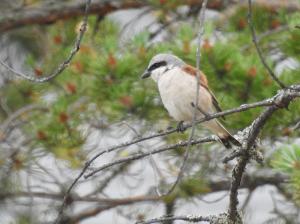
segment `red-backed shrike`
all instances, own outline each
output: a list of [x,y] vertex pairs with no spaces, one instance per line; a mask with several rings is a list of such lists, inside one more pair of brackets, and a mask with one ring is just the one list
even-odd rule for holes
[[[149,77],[151,77],[157,84],[162,101],[169,114],[177,121],[179,121],[178,129],[183,131],[183,122],[192,122],[194,114],[195,105],[198,105],[196,115],[196,119],[202,119],[205,115],[222,111],[215,96],[209,88],[207,79],[203,72],[199,71],[199,83],[200,85],[198,97],[198,104],[195,103],[197,82],[197,69],[187,64],[179,58],[170,54],[158,54],[152,58],[146,70],[142,76],[143,79]],[[231,144],[240,146],[240,144],[225,128],[216,118],[203,123],[204,126],[217,135],[226,148],[231,148]]]

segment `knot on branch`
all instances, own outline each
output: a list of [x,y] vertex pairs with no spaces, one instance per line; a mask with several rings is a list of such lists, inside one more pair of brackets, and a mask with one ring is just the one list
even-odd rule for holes
[[[250,126],[246,127],[243,131],[242,130],[240,135],[242,139],[241,142],[242,142],[242,146],[241,151],[243,152],[242,154],[246,156],[250,159],[254,160],[259,163],[262,163],[264,158],[263,157],[262,153],[259,151],[260,139],[261,138],[256,137],[253,141],[252,143],[248,140],[252,138],[251,137],[253,133],[253,126],[255,122],[253,122]],[[239,132],[238,133],[239,135]]]
[[237,157],[244,156],[245,156],[258,162],[258,163],[262,163],[264,158],[263,157],[262,153],[258,150],[260,142],[260,138],[256,138],[252,144],[253,145],[249,145],[249,136],[251,135],[253,126],[252,124],[241,131],[237,132],[234,136],[241,144],[242,146],[235,150],[229,155],[224,158],[222,162],[226,163],[232,160]]
[[291,101],[298,95],[300,91],[300,87],[299,85],[295,85],[284,89],[279,90],[276,95],[275,95],[273,99],[273,103],[279,108],[284,108],[288,109],[288,107]]
[[[249,126],[240,131],[238,131],[234,137],[241,143],[242,147],[240,148],[245,149],[248,147],[248,141],[250,134],[252,131],[252,125]],[[253,144],[252,147],[256,148],[258,145],[260,141],[260,140],[258,137]]]

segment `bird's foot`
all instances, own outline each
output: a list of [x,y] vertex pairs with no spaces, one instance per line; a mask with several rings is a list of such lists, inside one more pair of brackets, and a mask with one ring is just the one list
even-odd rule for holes
[[181,132],[182,133],[187,129],[184,125],[184,121],[180,121],[177,126],[177,132]]

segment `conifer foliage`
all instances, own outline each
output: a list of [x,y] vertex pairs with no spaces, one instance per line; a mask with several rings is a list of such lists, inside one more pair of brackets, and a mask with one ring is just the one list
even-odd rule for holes
[[[15,77],[13,73],[1,68],[0,72],[3,82],[0,90],[0,203],[6,217],[9,212],[14,223],[53,223],[59,214],[61,223],[89,223],[88,218],[98,216],[101,223],[101,214],[112,208],[121,218],[120,223],[148,220],[157,217],[144,209],[139,209],[135,204],[144,203],[149,207],[155,207],[155,203],[165,206],[166,212],[158,215],[176,215],[181,205],[195,199],[194,208],[198,206],[196,199],[212,192],[230,191],[231,173],[234,163],[223,164],[222,159],[230,153],[217,142],[194,144],[183,178],[172,193],[162,196],[151,191],[167,192],[177,176],[185,148],[183,144],[172,150],[166,150],[157,155],[150,155],[148,160],[130,160],[116,164],[88,178],[83,177],[98,168],[117,161],[183,142],[187,140],[187,133],[177,133],[168,128],[176,126],[161,104],[155,83],[139,79],[150,59],[157,53],[172,52],[191,65],[196,65],[196,39],[199,26],[198,15],[202,1],[152,0],[142,2],[132,7],[147,7],[148,13],[155,18],[160,28],[143,30],[124,39],[125,29],[130,32],[139,18],[135,18],[124,28],[108,13],[99,17],[96,12],[89,15],[87,27],[78,52],[62,73],[45,83],[37,83]],[[281,89],[272,78],[263,64],[252,41],[253,37],[247,20],[248,4],[211,0],[207,7],[216,11],[218,16],[213,19],[206,18],[201,49],[201,69],[207,76],[210,84],[224,111],[242,105],[270,99]],[[300,115],[300,103],[296,100],[289,103],[288,109],[278,109],[266,123],[260,134],[257,149],[265,157],[263,167],[252,161],[249,166],[255,173],[246,171],[241,187],[249,189],[249,196],[259,186],[269,184],[275,185],[277,193],[284,196],[294,209],[299,210],[300,200],[300,149],[299,145]],[[299,5],[293,1],[277,6],[274,1],[255,1],[252,6],[252,23],[256,32],[256,39],[268,66],[286,86],[300,84],[300,26]],[[11,38],[11,43],[23,48],[26,55],[23,68],[35,78],[41,78],[53,70],[70,54],[82,23],[82,17],[76,15],[47,25],[28,25],[3,32],[3,36]],[[243,130],[262,114],[266,107],[257,107],[242,112],[226,115],[225,123],[234,134]],[[274,205],[274,212],[277,220],[289,220],[291,224],[299,221],[299,213],[290,211],[281,211]],[[47,4],[40,1],[24,1],[23,10],[33,6],[40,10],[48,4],[62,4],[57,1]],[[112,191],[122,187],[115,184],[121,183],[133,193],[125,195]],[[129,8],[132,1],[117,1],[115,9],[103,6],[103,10],[119,10],[117,6],[127,3]],[[70,186],[82,170],[84,174],[71,191],[66,194]],[[197,138],[211,135],[197,126]],[[13,9],[7,9],[0,18],[0,31],[6,16]],[[235,223],[246,222],[246,214],[238,213],[242,217],[236,218]],[[152,136],[154,132],[159,134],[148,142],[138,140],[148,136]],[[14,64],[14,58],[0,57],[4,62]],[[271,177],[255,175],[267,170]],[[100,153],[104,154],[88,164],[94,156]],[[40,217],[35,214],[35,207],[42,212]],[[210,223],[222,223],[220,216],[216,222],[209,219]],[[186,5],[187,13],[180,9],[182,5]],[[146,178],[149,172],[154,174],[154,178]],[[163,223],[175,223],[173,219],[167,220]],[[91,9],[100,1],[96,1],[90,5]],[[126,178],[137,185],[127,184]],[[159,35],[163,41],[154,41]],[[212,214],[196,214],[207,217]],[[42,201],[44,207],[37,208]],[[140,183],[135,178],[146,181]],[[136,144],[127,143],[135,140]],[[145,167],[151,168],[146,173]],[[17,209],[23,205],[22,211]]]

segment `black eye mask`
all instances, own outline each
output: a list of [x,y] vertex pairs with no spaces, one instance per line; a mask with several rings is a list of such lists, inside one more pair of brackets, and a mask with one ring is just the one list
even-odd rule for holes
[[165,66],[167,65],[166,61],[163,61],[155,63],[148,68],[149,73],[150,72],[160,67]]

